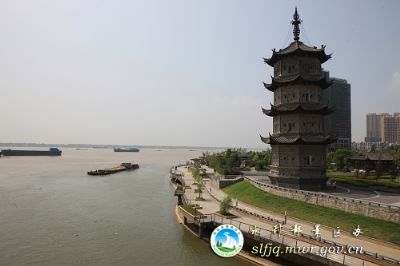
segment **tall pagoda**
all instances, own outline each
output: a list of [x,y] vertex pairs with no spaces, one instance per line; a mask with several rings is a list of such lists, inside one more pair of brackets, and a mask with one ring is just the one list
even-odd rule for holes
[[333,141],[331,137],[324,134],[324,116],[332,112],[327,105],[323,104],[322,91],[330,86],[331,82],[327,79],[321,69],[321,65],[332,57],[325,53],[325,45],[320,48],[307,46],[299,40],[301,22],[296,8],[292,20],[294,40],[285,48],[278,51],[273,49],[272,57],[263,61],[275,69],[271,84],[264,83],[265,88],[274,93],[274,103],[267,109],[261,108],[264,114],[273,118],[273,133],[266,137],[261,136],[261,140],[272,147],[272,162],[269,177],[273,184],[284,187],[309,190],[320,190],[325,188],[327,179],[326,174],[326,146]]

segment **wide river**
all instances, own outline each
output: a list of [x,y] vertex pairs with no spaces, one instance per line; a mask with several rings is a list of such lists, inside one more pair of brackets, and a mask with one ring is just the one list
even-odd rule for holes
[[[185,149],[143,149],[138,153],[115,153],[110,149],[91,149],[85,150],[63,149],[63,155],[59,157],[0,157],[0,265],[52,265],[203,265],[246,265],[238,259],[224,259],[214,255],[207,243],[198,239],[186,231],[177,223],[174,212],[176,201],[168,177],[169,167],[200,155],[202,151],[192,151]],[[133,161],[140,163],[140,169],[99,177],[87,176],[86,171]]]

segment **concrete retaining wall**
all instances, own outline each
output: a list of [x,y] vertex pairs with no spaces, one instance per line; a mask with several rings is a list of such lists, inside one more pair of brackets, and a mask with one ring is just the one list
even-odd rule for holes
[[231,176],[213,175],[211,176],[210,177],[210,181],[212,184],[212,185],[221,189],[238,182],[244,180],[244,177],[242,176]]

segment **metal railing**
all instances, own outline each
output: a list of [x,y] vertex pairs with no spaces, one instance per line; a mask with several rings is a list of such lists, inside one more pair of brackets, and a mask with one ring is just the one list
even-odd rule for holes
[[[247,237],[251,237],[261,242],[268,243],[267,241],[272,241],[283,245],[287,247],[294,247],[294,249],[287,249],[297,251],[297,254],[308,254],[321,257],[327,261],[333,261],[345,265],[353,266],[376,265],[400,265],[400,261],[389,257],[383,256],[363,250],[358,254],[347,254],[340,252],[328,252],[328,247],[335,247],[335,250],[349,250],[349,246],[345,246],[331,241],[325,241],[323,240],[319,241],[302,233],[298,238],[283,232],[279,235],[271,230],[264,228],[257,228],[258,232],[256,236],[252,236],[252,232],[255,228],[255,226],[225,217],[219,214],[214,213],[212,214],[204,214],[196,220],[198,225],[202,223],[211,222],[218,224],[232,224],[239,228],[243,233],[247,233]],[[327,252],[321,252],[321,248],[325,248]],[[301,252],[302,250],[306,250],[306,252]],[[362,258],[363,256],[368,258]]]

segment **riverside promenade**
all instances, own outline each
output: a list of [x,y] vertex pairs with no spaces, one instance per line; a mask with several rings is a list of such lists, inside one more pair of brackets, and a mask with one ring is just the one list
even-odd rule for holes
[[[319,239],[320,247],[333,246],[338,244],[345,246],[362,247],[364,253],[355,255],[343,254],[326,254],[327,258],[336,262],[343,262],[344,265],[399,265],[400,257],[400,248],[393,244],[361,236],[356,238],[349,232],[342,231],[339,238],[333,238],[333,228],[331,228],[321,225],[320,232],[322,239]],[[282,224],[282,234],[290,235],[295,225],[301,225],[302,233],[303,237],[296,238],[296,246],[316,246],[314,241],[311,245],[303,236],[312,236],[315,225],[307,221],[296,219],[288,216],[284,225],[285,218],[283,214],[279,214],[260,209],[237,200],[233,199],[234,208],[230,212],[238,217],[232,219],[232,221],[253,225],[253,229],[258,229],[265,233],[272,230],[275,225]],[[219,211],[219,203],[226,195],[223,191],[211,185],[211,182],[206,182],[206,190],[203,194],[204,200],[200,201],[196,200],[198,193],[194,192],[194,187],[190,189],[185,189],[185,197],[191,203],[198,204],[203,208],[199,211],[204,214],[211,214]],[[182,173],[185,184],[190,186],[194,181],[192,175],[185,166],[180,166],[177,170]],[[206,168],[208,173],[214,172]],[[382,260],[380,263],[377,258]]]

